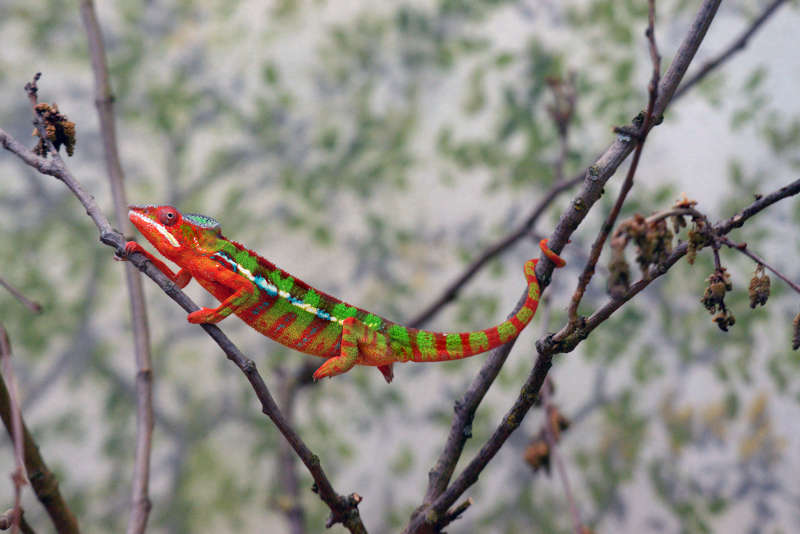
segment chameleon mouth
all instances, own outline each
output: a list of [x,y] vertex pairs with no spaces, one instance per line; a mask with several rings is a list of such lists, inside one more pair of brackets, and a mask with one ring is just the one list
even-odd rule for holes
[[[176,238],[162,225],[154,220],[141,214],[133,209],[129,209],[128,216],[134,224],[138,221],[146,226],[154,229],[160,233],[174,248],[179,248],[180,245]],[[133,205],[132,208],[136,208]]]

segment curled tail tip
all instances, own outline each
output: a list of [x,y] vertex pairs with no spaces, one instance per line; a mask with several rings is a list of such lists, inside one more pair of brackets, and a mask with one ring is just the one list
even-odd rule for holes
[[[548,239],[547,238],[540,240],[540,248],[545,255],[554,263],[557,269],[566,265],[566,261],[556,254],[556,253],[549,249],[547,245]],[[529,284],[536,280],[535,269],[539,259],[531,259],[526,262],[524,266],[524,273]]]
[[562,267],[566,265],[566,261],[559,256],[548,247],[548,239],[546,238],[541,240],[539,244],[542,251],[554,264],[556,268]]

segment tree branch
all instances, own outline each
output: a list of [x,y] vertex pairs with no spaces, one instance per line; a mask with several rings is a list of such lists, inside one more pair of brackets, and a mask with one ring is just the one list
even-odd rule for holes
[[0,286],[4,287],[8,291],[21,303],[31,311],[35,313],[40,313],[42,310],[42,306],[37,302],[29,299],[17,289],[13,286],[9,284],[6,280],[0,277]]
[[673,101],[678,99],[685,95],[687,91],[703,80],[706,76],[723,64],[738,52],[744,50],[750,39],[761,27],[777,10],[787,0],[775,0],[764,9],[764,10],[739,37],[735,40],[722,52],[714,58],[704,63],[698,72],[689,77],[679,88],[673,97]]
[[[137,370],[136,378],[137,404],[136,445],[132,485],[131,505],[126,534],[142,534],[145,530],[152,505],[149,496],[149,485],[150,463],[154,420],[152,404],[152,376],[150,338],[146,307],[140,274],[133,265],[125,265],[125,274],[131,313],[135,359]],[[111,187],[117,227],[126,232],[130,231],[130,224],[127,220],[127,202],[124,184],[124,177],[118,151],[112,93],[106,59],[103,38],[92,0],[83,0],[80,5],[81,16],[87,35],[95,86],[95,103],[97,108],[108,177]]]
[[[534,367],[512,407],[503,418],[502,422],[478,453],[446,491],[432,503],[425,516],[424,523],[431,523],[452,505],[465,490],[477,480],[480,473],[501,447],[510,434],[517,428],[537,397],[552,364],[552,359],[555,354],[566,351],[564,346],[547,339],[536,342],[539,353]],[[647,275],[633,285],[621,298],[610,301],[586,320],[585,327],[576,333],[577,339],[574,345],[569,346],[570,351],[581,341],[625,303],[665,273],[686,254],[688,247],[685,242],[676,247],[667,259],[656,268],[651,268]],[[738,221],[738,228],[749,218],[781,199],[800,193],[800,179],[754,203],[733,217],[714,226],[715,233],[722,234],[729,232],[734,227],[731,221]],[[417,520],[421,526],[424,520]],[[412,520],[411,527],[416,523]]]
[[[514,341],[492,351],[468,390],[456,403],[456,416],[452,423],[446,446],[429,475],[429,483],[424,502],[413,514],[405,532],[416,533],[425,524],[432,524],[430,519],[440,516],[466,488],[477,480],[478,474],[498,450],[489,442],[481,449],[480,460],[469,466],[459,477],[461,489],[445,490],[463,448],[463,443],[470,434],[468,427],[472,421],[475,410],[502,366]],[[560,219],[548,242],[550,249],[557,253],[561,251],[593,205],[602,195],[604,185],[633,150],[633,143],[621,136],[586,170],[583,187]],[[693,58],[722,0],[704,0],[695,18],[658,87],[658,95],[650,115],[657,117],[662,115]],[[550,357],[539,357],[511,412],[498,431],[497,449],[520,423],[513,418],[518,414],[524,415],[535,397],[551,365]],[[536,275],[543,289],[548,286],[554,265],[543,253],[538,264]],[[512,314],[524,303],[524,294]]]
[[[534,208],[523,224],[485,249],[457,278],[446,287],[441,296],[411,320],[408,325],[419,328],[427,322],[447,304],[455,299],[464,285],[492,259],[506,250],[522,238],[528,235],[540,216],[560,194],[570,189],[582,181],[586,175],[585,171],[568,180],[557,182]],[[749,40],[763,24],[787,0],[774,0],[741,36],[716,58],[706,63],[699,71],[684,82],[677,90],[671,100],[673,102],[683,96],[710,73],[724,64],[738,52],[744,50]]]
[[536,222],[558,196],[580,183],[584,178],[584,172],[568,179],[557,182],[536,205],[523,223],[510,233],[488,247],[452,282],[448,285],[437,299],[415,317],[408,322],[409,327],[420,328],[442,309],[446,305],[456,298],[465,284],[470,280],[491,260],[502,253],[524,237],[529,236]]
[[574,496],[572,492],[564,463],[557,448],[558,440],[556,435],[558,422],[553,416],[557,413],[554,406],[551,404],[550,397],[553,388],[551,379],[545,383],[541,391],[542,403],[543,410],[545,414],[544,435],[549,447],[549,453],[558,472],[564,489],[565,496],[567,500],[573,525],[574,534],[582,534],[583,526]]
[[[48,468],[43,459],[37,445],[20,415],[20,424],[23,449],[25,466],[32,489],[50,517],[57,532],[65,534],[79,534],[77,521],[60,494],[57,479]],[[12,413],[12,401],[6,384],[0,375],[0,416],[10,436],[14,435]]]
[[[226,355],[246,376],[262,405],[262,412],[270,418],[304,463],[314,479],[320,497],[331,510],[330,524],[340,522],[352,533],[365,533],[366,529],[361,521],[357,507],[362,498],[356,494],[342,496],[336,493],[320,464],[320,460],[306,445],[282,414],[252,360],[244,356],[241,352],[215,324],[201,324],[201,328],[213,339]],[[56,151],[51,152],[52,159],[46,159],[33,154],[6,132],[0,128],[0,143],[31,166],[61,181],[74,193],[98,228],[101,242],[113,248],[118,255],[124,255],[125,237],[113,229],[93,198],[72,175]],[[200,308],[141,254],[135,253],[127,259],[152,280],[171,298],[189,313]]]
[[[295,466],[296,460],[287,443],[281,443],[277,459],[277,467],[281,486],[287,497],[278,499],[278,508],[285,514],[289,527],[289,531],[293,534],[302,534],[306,533],[305,520],[305,514],[300,499],[300,486]],[[283,369],[279,369],[279,378],[280,384],[278,394],[279,404],[287,420],[291,423],[293,419],[296,396],[299,390],[313,381],[312,376],[316,366],[311,363],[305,363],[291,375],[287,375]]]
[[800,293],[800,286],[768,263],[762,258],[748,249],[746,243],[738,244],[733,242],[725,236],[720,241],[728,247],[738,251],[769,270],[788,285],[796,292]]
[[648,90],[649,96],[647,108],[644,114],[641,126],[636,132],[631,134],[637,141],[636,148],[624,182],[614,205],[602,226],[591,248],[590,254],[572,297],[568,312],[570,324],[573,329],[577,326],[577,310],[587,287],[595,272],[596,266],[606,241],[613,228],[629,192],[633,185],[634,178],[645,142],[651,127],[659,122],[653,113],[658,93],[658,87],[660,76],[660,63],[661,59],[655,41],[655,7],[654,0],[650,0],[649,7],[648,27],[646,33],[649,43],[649,48],[653,69]]
[[17,534],[22,516],[21,499],[22,487],[27,483],[24,454],[24,442],[22,432],[22,421],[16,380],[11,362],[11,348],[7,332],[2,324],[0,324],[0,358],[2,365],[2,375],[8,383],[8,393],[11,424],[8,430],[12,440],[15,468],[11,476],[14,487],[14,505],[11,526],[11,534]]

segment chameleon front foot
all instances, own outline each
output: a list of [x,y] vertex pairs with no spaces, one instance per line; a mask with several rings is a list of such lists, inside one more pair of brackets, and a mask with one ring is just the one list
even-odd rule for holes
[[218,314],[216,309],[206,308],[201,308],[201,309],[188,314],[187,319],[189,323],[196,324],[218,323],[225,317]]

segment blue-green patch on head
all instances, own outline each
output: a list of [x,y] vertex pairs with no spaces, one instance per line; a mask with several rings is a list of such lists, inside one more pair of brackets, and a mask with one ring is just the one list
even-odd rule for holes
[[213,230],[217,232],[221,232],[221,226],[219,222],[215,219],[211,217],[200,214],[190,213],[188,214],[183,214],[183,218],[193,224],[200,227]]

